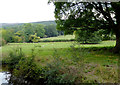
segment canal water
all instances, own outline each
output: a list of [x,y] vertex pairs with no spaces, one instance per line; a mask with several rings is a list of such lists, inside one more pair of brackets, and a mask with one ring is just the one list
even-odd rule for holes
[[[10,73],[6,71],[2,71],[3,72],[0,72],[0,85],[8,85],[8,83],[10,79],[11,74]],[[1,71],[2,66],[2,61],[1,63],[2,57],[2,48],[0,46],[0,69]],[[9,83],[9,85],[10,85],[10,84]]]
[[8,85],[8,81],[9,81],[11,74],[10,76],[9,72],[0,72],[0,85]]
[[36,82],[28,80],[26,80],[22,78],[18,78],[14,76],[8,72],[0,72],[0,85],[40,85],[42,84],[38,84],[41,82]]

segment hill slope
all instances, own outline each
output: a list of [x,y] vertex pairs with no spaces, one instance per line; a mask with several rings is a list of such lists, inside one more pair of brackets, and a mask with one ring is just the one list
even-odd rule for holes
[[[12,26],[21,25],[25,23],[0,23],[0,28],[4,28]],[[56,25],[55,21],[39,21],[41,22],[37,21],[39,22],[29,22],[35,24],[40,24],[47,25],[52,24]]]

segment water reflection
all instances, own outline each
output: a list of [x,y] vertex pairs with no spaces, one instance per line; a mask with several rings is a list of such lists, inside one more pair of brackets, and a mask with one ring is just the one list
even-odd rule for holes
[[0,72],[0,85],[5,85],[6,84],[7,85],[11,75],[10,74],[9,72]]
[[27,80],[23,78],[25,77],[22,77],[18,78],[8,72],[0,72],[0,85],[43,85],[42,82],[38,82],[34,81],[31,79],[27,79]]

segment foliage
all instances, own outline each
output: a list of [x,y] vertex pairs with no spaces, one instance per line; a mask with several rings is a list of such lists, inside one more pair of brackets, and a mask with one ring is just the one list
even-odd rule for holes
[[5,40],[1,38],[0,39],[0,46],[3,46],[7,44]]
[[2,46],[6,44],[6,42],[2,37],[2,28],[0,28],[0,46]]
[[24,53],[23,53],[21,48],[17,49],[15,49],[13,53],[13,51],[10,52],[8,57],[6,58],[8,59],[4,59],[2,62],[3,65],[8,65],[8,69],[10,70],[14,70],[12,69],[16,68],[16,66],[19,62],[22,57],[25,57]]
[[38,42],[40,38],[41,37],[37,37],[37,33],[33,34],[35,35],[30,35],[29,40],[31,42]]
[[[18,77],[19,78],[27,80],[26,81],[37,84],[38,82],[39,84],[44,82],[43,79],[44,81],[43,77],[44,79],[44,73],[43,75],[44,69],[44,67],[39,67],[35,64],[34,59],[35,56],[33,52],[31,53],[33,53],[32,56],[26,57],[21,58],[21,59],[18,64],[17,64],[15,69],[13,71],[14,76]],[[29,80],[31,80],[31,81],[27,81]],[[25,84],[25,81],[24,82]]]
[[16,43],[20,42],[18,43],[23,42],[21,37],[17,36],[12,37],[14,38],[14,42],[18,42]]
[[[76,30],[84,30],[99,31],[97,30],[102,29],[104,30],[109,32],[107,33],[114,32],[116,36],[116,45],[114,49],[114,52],[119,52],[120,50],[120,25],[119,27],[120,21],[120,12],[118,11],[120,8],[120,2],[98,2],[94,1],[92,2],[74,2],[76,3],[68,2],[53,2],[55,6],[55,12],[54,10],[57,25],[56,28],[65,31],[65,34],[70,34],[74,32]],[[88,34],[83,34],[86,35]]]
[[75,36],[73,35],[63,35],[55,37],[42,38],[41,37],[40,42],[64,42],[71,41],[75,41]]
[[33,41],[30,39],[31,37],[32,36],[36,34],[36,35],[39,39],[40,36],[40,38],[47,37],[52,37],[60,35],[61,35],[65,34],[61,31],[59,31],[56,29],[56,25],[54,24],[45,24],[45,25],[38,23],[23,23],[25,24],[20,24],[16,25],[18,24],[12,25],[8,25],[8,28],[7,26],[3,26],[3,28],[4,29],[0,30],[3,35],[2,37],[7,43],[10,42],[8,43],[13,42],[18,42],[16,43],[26,42],[38,42],[37,38],[36,40],[35,38]]
[[31,34],[32,36],[34,34],[33,29],[33,27],[31,23],[25,23],[27,24],[23,24],[23,29],[25,40],[25,42],[29,42],[29,38]]
[[46,33],[47,37],[51,37],[59,35],[58,34],[58,33],[56,29],[56,25],[51,25],[53,24],[45,26],[45,35]]
[[54,50],[53,58],[54,58],[52,62],[47,64],[46,68],[47,68],[49,69],[45,70],[45,79],[47,80],[44,82],[50,85],[53,84],[53,85],[58,84],[65,84],[69,83],[70,84],[74,84],[77,77],[77,76],[73,74],[73,69],[69,68],[68,66],[64,64],[64,60],[63,60],[61,56],[60,58],[60,54],[59,56],[57,50]]
[[98,31],[92,32],[88,30],[83,30],[85,31],[77,30],[79,31],[75,31],[75,37],[78,42],[85,43],[98,43],[102,40],[100,35]]
[[[113,13],[116,17],[117,15],[115,14],[116,13],[117,13],[119,12],[115,10],[118,9],[120,7],[119,2],[114,3],[110,2],[111,3],[105,2],[106,3],[102,2],[74,2],[76,3],[69,2],[71,3],[63,2],[59,3],[55,2],[53,2],[55,6],[55,16],[57,24],[57,28],[63,30],[65,30],[67,33],[67,30],[71,32],[74,32],[74,30],[78,30],[76,28],[89,29],[93,30],[102,29],[110,29],[107,31],[113,31],[111,30],[113,26],[114,25],[119,23],[116,23],[118,22],[114,23],[115,21],[114,18],[118,19],[118,17],[117,17],[112,18],[110,14],[111,13]],[[100,17],[102,13],[103,17]],[[109,16],[108,18],[110,19],[107,19],[107,17],[108,15]],[[104,11],[103,9],[104,7]],[[111,22],[110,20],[111,18]],[[110,27],[111,25],[112,27]],[[118,6],[115,6],[116,5]]]
[[101,36],[102,40],[115,40],[116,38],[115,34],[113,32],[109,32],[108,30],[99,29],[101,30],[98,31],[100,36]]
[[47,40],[40,40],[40,42],[64,42],[75,41],[75,39],[63,39],[51,40],[45,39]]
[[14,42],[14,37],[13,39],[14,34],[14,30],[12,29],[7,30],[3,29],[0,31],[2,31],[1,34],[2,32],[2,37],[6,42],[6,43],[10,42]]
[[35,36],[44,37],[45,33],[44,25],[39,24],[35,25],[33,24],[34,31],[33,29],[34,33],[37,33],[37,35]]

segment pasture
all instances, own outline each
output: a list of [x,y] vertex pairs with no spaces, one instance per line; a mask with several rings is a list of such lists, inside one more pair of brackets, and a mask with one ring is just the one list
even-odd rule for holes
[[[96,50],[98,49],[106,47],[106,48],[108,47],[109,48],[114,46],[115,45],[115,41],[103,41],[99,44],[79,44],[75,42],[49,42],[33,43],[9,43],[6,45],[2,47],[2,53],[3,57],[9,55],[7,54],[11,51],[15,51],[18,48],[22,48],[23,53],[25,53],[25,55],[31,55],[32,49],[34,49],[34,53],[35,53],[37,59],[46,58],[50,60],[52,60],[48,58],[52,56],[53,56],[56,49],[58,54],[58,55],[63,57],[64,59],[66,56],[70,56],[71,53],[68,50],[69,48],[70,50],[73,45],[75,49],[80,48],[86,48],[87,50],[86,50],[85,50],[87,55],[84,56],[85,59],[91,62],[100,63],[102,64],[107,63],[107,62],[110,57],[114,57],[113,61],[112,59],[113,62],[115,58],[118,58],[116,57],[118,56],[108,52],[108,50]],[[97,49],[94,51],[93,51],[96,47]],[[92,50],[90,52],[88,49]],[[77,49],[76,52],[77,54]]]
[[76,38],[75,37],[75,35],[60,35],[62,36],[55,37],[43,38],[39,39],[42,40],[66,40],[67,39],[68,40]]
[[[23,52],[26,56],[27,57],[33,55],[31,54],[35,54],[35,58],[34,61],[38,67],[42,66],[42,67],[46,66],[46,65],[54,62],[54,64],[57,63],[61,62],[61,65],[59,66],[63,66],[61,68],[64,66],[67,66],[67,68],[71,67],[73,71],[78,67],[81,69],[80,65],[84,66],[86,66],[81,68],[85,70],[83,72],[84,75],[87,79],[84,80],[84,82],[91,82],[95,81],[104,83],[108,82],[112,83],[117,82],[118,75],[117,72],[118,59],[119,55],[118,54],[114,54],[109,50],[115,45],[115,41],[102,41],[101,43],[97,44],[77,44],[79,43],[72,41],[74,42],[49,42],[31,43],[9,43],[6,45],[2,47],[2,53],[3,59],[7,59],[9,54],[11,51],[16,52],[17,49],[20,48],[21,48]],[[76,74],[79,75],[79,73],[80,69]],[[72,74],[72,75],[76,75],[74,74]],[[108,71],[109,69],[109,73]]]

